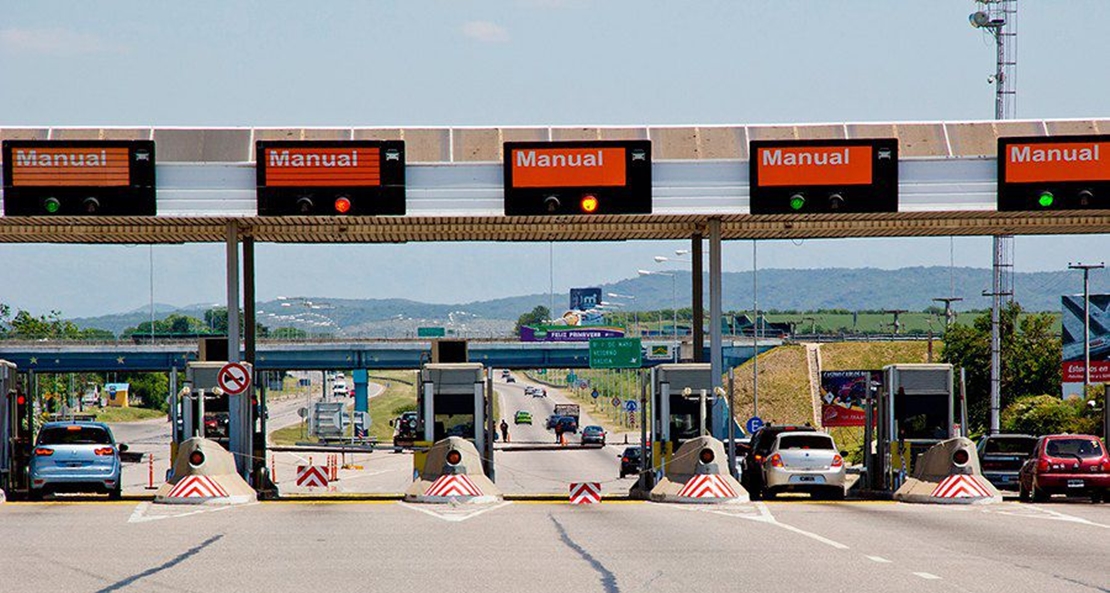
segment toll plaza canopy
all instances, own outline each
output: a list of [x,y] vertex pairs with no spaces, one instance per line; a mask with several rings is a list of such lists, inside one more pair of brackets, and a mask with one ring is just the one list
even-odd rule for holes
[[[0,243],[174,243],[226,241],[229,224],[241,234],[262,242],[307,243],[454,241],[612,241],[642,239],[685,239],[703,232],[710,219],[719,220],[722,239],[1102,233],[1110,231],[1110,210],[1031,212],[999,212],[996,205],[998,137],[1110,134],[1110,119],[953,122],[852,123],[788,125],[614,127],[376,128],[72,128],[22,127],[0,128],[0,140],[153,140],[156,147],[157,216],[128,217],[90,216],[0,217]],[[405,216],[257,216],[255,153],[256,140],[404,140],[406,153]],[[750,141],[787,139],[842,140],[871,138],[898,138],[898,213],[750,215],[748,158]],[[568,141],[651,140],[653,214],[620,215],[504,216],[503,142]]]

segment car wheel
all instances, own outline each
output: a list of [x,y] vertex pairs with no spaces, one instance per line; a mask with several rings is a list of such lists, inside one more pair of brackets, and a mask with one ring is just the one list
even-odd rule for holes
[[117,486],[109,491],[109,500],[120,500],[122,497],[122,486]]
[[841,487],[833,487],[824,492],[822,498],[828,500],[843,500],[845,497],[845,490]]
[[28,496],[31,501],[42,501],[44,496],[44,491],[40,489],[30,489]]
[[1029,491],[1025,488],[1024,483],[1019,483],[1019,501],[1024,502],[1029,502],[1030,496]]
[[770,489],[765,489],[762,494],[762,499],[769,500],[774,500],[778,494],[774,490]]
[[1101,491],[1096,490],[1091,492],[1090,498],[1092,503],[1098,504],[1104,501],[1105,493]]
[[1034,480],[1032,487],[1032,500],[1035,502],[1045,502],[1050,499],[1050,495],[1038,487]]

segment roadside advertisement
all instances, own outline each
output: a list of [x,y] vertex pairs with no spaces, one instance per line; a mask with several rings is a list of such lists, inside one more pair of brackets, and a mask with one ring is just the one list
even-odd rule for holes
[[620,338],[625,336],[624,328],[612,326],[591,326],[585,327],[561,325],[543,325],[539,326],[521,326],[520,337],[521,342],[587,342],[592,339],[601,338]]
[[864,406],[868,388],[881,386],[882,372],[877,370],[850,370],[846,371],[821,371],[822,419],[822,427],[861,427],[865,425],[866,414]]
[[570,291],[570,298],[569,309],[573,311],[583,311],[593,309],[600,305],[602,300],[602,292],[601,288],[572,288]]
[[[1062,300],[1062,390],[1065,397],[1074,396],[1082,396],[1082,385],[1084,378],[1084,304],[1082,295],[1063,295]],[[1090,381],[1099,383],[1110,381],[1110,299],[1110,294],[1099,294],[1089,296],[1090,325],[1090,337],[1089,344],[1091,364]]]

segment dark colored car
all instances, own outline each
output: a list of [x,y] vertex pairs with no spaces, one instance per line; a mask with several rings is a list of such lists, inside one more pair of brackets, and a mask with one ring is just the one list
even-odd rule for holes
[[641,455],[641,451],[640,447],[627,447],[620,456],[620,478],[630,475],[638,474],[642,470]]
[[395,449],[399,450],[400,448],[413,446],[418,437],[418,413],[413,411],[405,412],[397,419],[390,421],[390,425],[394,428],[393,442]]
[[548,417],[545,427],[546,429],[551,430],[555,428],[562,416],[556,415],[552,415]]
[[744,454],[739,462],[741,469],[741,483],[753,500],[761,499],[764,486],[763,479],[763,464],[775,442],[777,435],[786,432],[816,432],[816,429],[808,424],[802,425],[779,425],[769,424],[762,427],[753,434],[749,446],[743,448]]
[[1093,502],[1100,502],[1110,496],[1110,457],[1096,436],[1064,434],[1044,436],[1038,440],[1032,455],[1026,460],[1020,471],[1019,480],[1020,499],[1027,502],[1031,497],[1034,502],[1045,502],[1053,494],[1063,494],[1067,496],[1090,496]]
[[604,446],[606,442],[606,434],[604,430],[601,426],[591,425],[583,428],[582,432],[581,441],[582,445],[589,444],[595,444]]
[[1021,467],[1032,452],[1036,446],[1037,438],[1029,435],[1015,434],[997,434],[983,437],[978,443],[977,450],[983,477],[1001,490],[1014,490],[1018,488],[1018,479]]
[[578,420],[571,416],[561,416],[556,424],[556,430],[562,430],[563,433],[578,433]]

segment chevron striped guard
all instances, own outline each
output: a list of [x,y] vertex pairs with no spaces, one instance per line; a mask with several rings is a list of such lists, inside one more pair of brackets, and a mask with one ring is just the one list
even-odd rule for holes
[[190,475],[185,477],[172,488],[166,498],[225,498],[230,495],[217,483],[211,478],[207,476]]
[[444,474],[435,480],[429,487],[425,493],[425,496],[445,497],[454,496],[458,496],[477,497],[483,495],[480,490],[466,475],[460,474],[452,475]]
[[703,474],[696,475],[687,482],[677,495],[678,497],[695,498],[734,498],[738,496],[734,490],[720,475],[714,474]]
[[971,475],[950,475],[937,485],[931,494],[932,497],[941,498],[990,498],[992,494],[989,489],[981,483],[979,477]]

